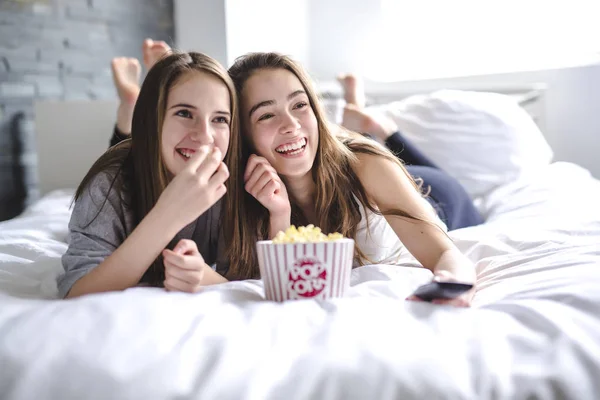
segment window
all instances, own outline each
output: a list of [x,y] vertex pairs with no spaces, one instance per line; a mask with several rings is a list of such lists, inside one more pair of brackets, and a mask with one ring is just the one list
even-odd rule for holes
[[592,63],[600,60],[600,24],[595,22],[600,4],[597,0],[444,0],[380,0],[380,19],[369,59],[373,60],[366,68],[366,77],[378,81],[398,81],[476,75],[559,68]]

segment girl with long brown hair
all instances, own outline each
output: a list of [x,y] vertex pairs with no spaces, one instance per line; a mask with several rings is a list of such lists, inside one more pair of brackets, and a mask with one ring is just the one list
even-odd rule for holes
[[[432,271],[436,280],[457,281],[474,284],[475,274],[473,265],[456,247],[446,233],[444,225],[422,194],[420,188],[401,163],[390,151],[375,142],[350,131],[341,131],[327,122],[309,77],[301,66],[288,57],[274,53],[254,53],[238,58],[229,70],[240,99],[241,140],[230,149],[229,167],[232,172],[224,216],[224,237],[228,246],[229,278],[258,277],[255,244],[257,240],[270,238],[292,224],[299,225],[314,224],[327,233],[338,232],[356,241],[356,264],[379,263],[393,264],[405,248],[425,267]],[[469,305],[473,290],[455,299],[435,302],[464,306]]]
[[95,162],[76,191],[74,208],[69,225],[69,247],[62,259],[65,272],[58,279],[59,294],[69,297],[90,293],[125,289],[141,283],[156,286],[163,286],[169,290],[194,292],[204,285],[225,281],[209,265],[216,261],[220,213],[219,199],[226,193],[225,182],[230,174],[223,160],[230,144],[237,148],[237,103],[235,89],[225,69],[214,59],[199,53],[171,52],[155,64],[145,78],[134,108],[130,138],[112,147]]

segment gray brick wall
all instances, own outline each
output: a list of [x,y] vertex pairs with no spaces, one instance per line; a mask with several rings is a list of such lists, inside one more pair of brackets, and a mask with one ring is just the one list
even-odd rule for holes
[[24,206],[37,198],[36,158],[35,153],[35,127],[33,121],[33,100],[38,99],[104,99],[116,97],[110,70],[110,60],[116,56],[127,56],[141,58],[141,43],[146,36],[165,41],[173,46],[174,38],[172,0],[0,0],[0,221],[10,218],[21,212]]

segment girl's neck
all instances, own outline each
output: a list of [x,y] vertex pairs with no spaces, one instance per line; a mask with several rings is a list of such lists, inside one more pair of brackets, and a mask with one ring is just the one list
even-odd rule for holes
[[289,195],[303,211],[309,222],[314,223],[315,213],[315,204],[316,186],[313,180],[310,170],[307,174],[301,177],[285,178],[284,182]]

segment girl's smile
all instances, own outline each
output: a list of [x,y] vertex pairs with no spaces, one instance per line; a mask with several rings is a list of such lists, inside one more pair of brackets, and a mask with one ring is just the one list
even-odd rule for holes
[[283,157],[287,158],[296,157],[303,155],[307,145],[307,139],[303,137],[302,138],[286,143],[277,147],[275,150],[278,153]]

